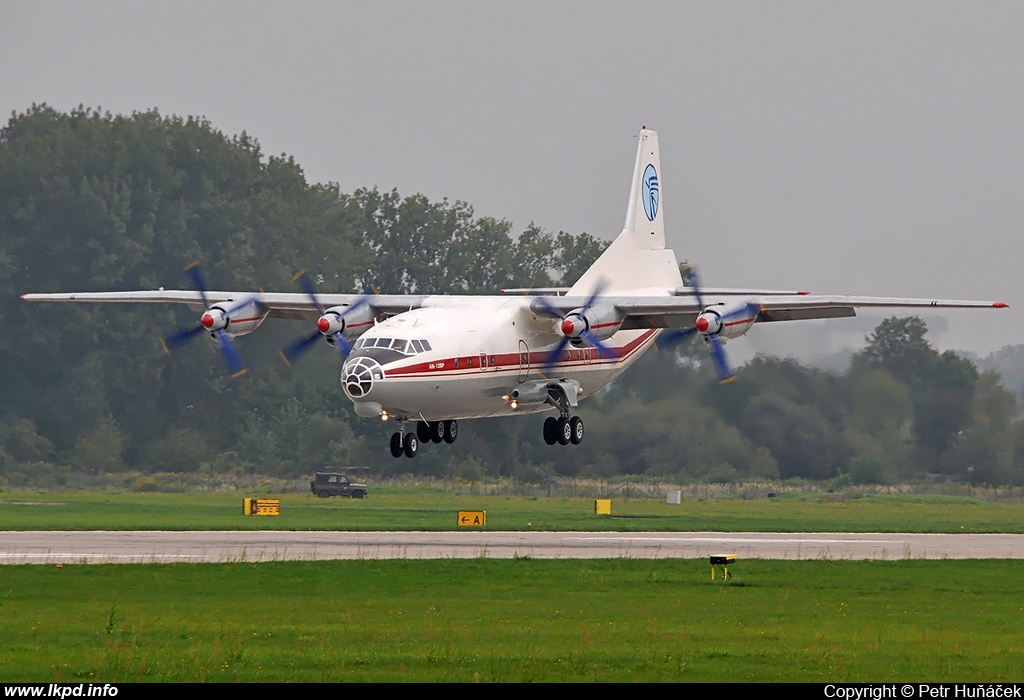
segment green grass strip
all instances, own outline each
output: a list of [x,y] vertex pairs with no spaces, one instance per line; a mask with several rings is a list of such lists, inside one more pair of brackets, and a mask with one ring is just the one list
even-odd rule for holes
[[0,530],[135,530],[224,530],[249,529],[377,531],[382,530],[455,530],[457,510],[487,510],[488,529],[494,530],[625,531],[925,532],[1024,533],[1024,503],[1013,501],[990,502],[960,497],[883,495],[833,500],[822,494],[751,500],[734,499],[686,500],[680,505],[669,505],[660,500],[613,498],[612,516],[595,516],[593,499],[514,497],[452,494],[434,490],[391,488],[374,492],[364,501],[339,498],[319,499],[309,494],[286,494],[273,497],[282,499],[280,517],[249,517],[242,515],[242,493],[193,493],[181,494],[81,492],[54,493],[0,492]]
[[0,567],[0,615],[4,621],[0,652],[0,681],[575,681],[1019,681],[1024,663],[1024,561],[741,561],[731,568],[732,582],[712,581],[706,560],[479,560],[471,559],[206,564]]

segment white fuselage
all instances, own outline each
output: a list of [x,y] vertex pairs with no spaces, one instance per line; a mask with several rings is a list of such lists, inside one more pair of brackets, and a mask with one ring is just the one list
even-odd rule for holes
[[[580,383],[580,397],[589,396],[612,381],[653,344],[658,330],[620,331],[604,342],[610,352],[603,355],[589,345],[567,345],[548,372],[544,367],[561,337],[556,331],[556,320],[537,316],[530,310],[528,297],[435,298],[428,299],[421,307],[387,319],[362,335],[342,370],[342,384],[360,416],[379,416],[384,410],[389,417],[432,421],[500,416],[549,410],[554,407],[545,403],[520,403],[514,408],[507,395],[526,381],[546,378],[568,378]],[[385,339],[393,339],[388,347],[376,347]],[[404,351],[395,350],[404,341],[408,341]]]

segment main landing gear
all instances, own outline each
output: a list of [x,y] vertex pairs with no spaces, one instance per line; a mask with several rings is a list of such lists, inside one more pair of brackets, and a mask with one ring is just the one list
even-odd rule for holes
[[578,416],[570,416],[568,401],[563,394],[556,404],[561,414],[559,418],[551,416],[545,419],[543,430],[543,436],[546,444],[553,445],[557,443],[562,445],[573,444],[581,444],[585,431],[582,419]]
[[404,421],[399,421],[399,431],[392,434],[390,442],[390,450],[393,457],[398,458],[404,455],[409,458],[415,457],[418,452],[420,443],[454,443],[458,435],[458,424],[456,420],[448,420],[433,422],[417,421],[416,432],[408,432],[403,435],[405,427]]

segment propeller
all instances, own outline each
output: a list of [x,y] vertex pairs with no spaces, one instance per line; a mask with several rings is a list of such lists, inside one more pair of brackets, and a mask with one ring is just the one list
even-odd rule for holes
[[[760,306],[752,302],[747,303],[724,314],[706,314],[707,308],[704,303],[696,271],[689,267],[687,280],[693,289],[701,311],[692,327],[669,330],[661,334],[660,339],[662,345],[672,345],[680,342],[695,333],[701,333],[709,344],[713,361],[721,383],[727,383],[736,377],[726,357],[722,342],[719,338],[719,332],[731,320],[737,317],[748,316],[752,313],[760,310]],[[713,322],[719,331],[708,332]]]
[[164,348],[167,353],[188,343],[200,333],[205,331],[213,333],[233,378],[246,373],[244,365],[228,334],[225,330],[230,321],[230,317],[236,312],[259,301],[259,297],[255,296],[241,301],[225,309],[212,309],[208,297],[207,288],[198,263],[194,262],[184,269],[191,279],[194,287],[198,292],[206,309],[197,323],[184,327],[161,340]]
[[303,354],[321,337],[328,337],[333,339],[341,357],[345,360],[352,350],[352,346],[339,330],[332,333],[331,329],[346,316],[369,303],[370,294],[364,294],[354,303],[349,305],[343,313],[329,312],[325,310],[317,295],[312,281],[304,269],[294,277],[301,289],[309,296],[320,314],[316,328],[312,333],[299,339],[279,351],[282,358],[289,365],[296,359]]
[[612,351],[593,334],[589,331],[587,322],[584,318],[586,311],[590,309],[602,293],[606,285],[605,280],[599,280],[583,307],[565,316],[551,305],[543,296],[537,298],[537,303],[540,307],[541,314],[553,318],[563,320],[559,327],[559,334],[562,336],[555,348],[548,355],[543,366],[545,374],[549,373],[554,366],[559,360],[567,344],[575,337],[581,338],[593,346],[599,354],[611,355]]

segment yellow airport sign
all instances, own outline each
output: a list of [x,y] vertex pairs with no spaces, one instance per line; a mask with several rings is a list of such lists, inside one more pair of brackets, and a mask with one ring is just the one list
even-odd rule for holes
[[467,511],[459,510],[457,521],[459,527],[482,527],[486,526],[486,511]]
[[280,499],[267,499],[243,498],[243,514],[247,515],[270,516],[276,516],[280,515]]
[[611,499],[595,499],[595,514],[600,515],[611,515]]

